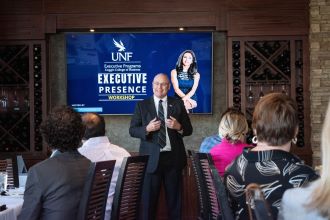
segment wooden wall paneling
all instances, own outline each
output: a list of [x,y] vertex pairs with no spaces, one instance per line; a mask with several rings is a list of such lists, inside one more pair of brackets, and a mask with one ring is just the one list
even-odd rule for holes
[[45,31],[44,26],[44,16],[42,15],[0,15],[0,23],[3,30],[3,31],[0,32],[0,40],[21,40],[25,39],[29,40],[34,39],[44,39],[44,35]]
[[228,1],[228,36],[251,36],[270,35],[274,36],[285,35],[308,35],[309,27],[309,0],[293,0],[289,1],[281,0],[269,0],[265,1],[255,0],[234,0],[232,1]]
[[60,30],[64,29],[87,28],[135,28],[158,27],[205,27],[216,26],[216,17],[215,13],[201,12],[169,13],[155,13],[141,14],[137,13],[125,14],[78,14],[65,14],[57,15],[57,29]]
[[257,0],[228,0],[227,3],[228,3],[228,7],[232,9],[248,9],[257,8],[262,9],[266,8],[287,9],[301,9],[303,8],[308,9],[309,7],[309,0],[293,0],[289,1],[285,0],[269,0],[265,1]]
[[43,11],[43,0],[1,0],[0,14],[2,15],[7,14],[41,14]]
[[228,10],[226,1],[221,1],[217,7],[217,15],[216,13],[217,21],[216,30],[219,31],[226,31],[227,29],[227,10]]
[[265,2],[258,0],[235,0],[231,1],[227,0],[222,1],[210,0],[201,1],[193,0],[188,3],[182,0],[169,0],[125,1],[116,0],[112,1],[103,0],[97,1],[86,0],[82,1],[74,0],[61,0],[57,1],[45,0],[34,0],[30,1],[16,0],[5,0],[3,6],[0,10],[0,23],[4,27],[4,31],[0,35],[0,39],[45,39],[45,33],[54,33],[58,30],[64,29],[68,30],[86,28],[126,28],[177,27],[181,26],[188,27],[215,27],[216,30],[224,31],[228,31],[228,36],[293,35],[307,35],[309,18],[308,15],[308,0],[294,0],[290,1],[278,0],[269,0]]
[[217,10],[218,0],[206,0],[202,1],[196,0],[192,0],[188,2],[183,0],[146,0],[142,1],[134,0],[126,1],[128,0],[100,0],[96,1],[88,0],[83,1],[75,0],[60,0],[56,1],[50,0],[44,0],[45,9],[45,13],[50,14],[92,14],[97,13],[101,14],[116,13],[151,13],[174,12],[211,12]]
[[47,15],[45,19],[45,33],[56,33],[57,23],[57,16],[55,15]]
[[234,11],[230,11],[228,17],[228,36],[242,36],[275,35],[307,35],[309,30],[308,23],[308,19],[301,16],[298,16],[302,13],[296,13],[291,10],[285,10],[280,11],[276,10],[270,8],[265,10]]

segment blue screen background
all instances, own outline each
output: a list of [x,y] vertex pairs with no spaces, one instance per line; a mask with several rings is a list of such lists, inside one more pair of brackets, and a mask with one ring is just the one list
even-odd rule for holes
[[[67,80],[67,89],[68,105],[72,106],[81,112],[87,111],[98,112],[101,114],[113,114],[124,115],[133,113],[137,101],[152,96],[152,81],[156,73],[165,73],[170,77],[171,70],[175,68],[176,63],[179,56],[183,51],[189,49],[194,51],[197,59],[198,71],[201,76],[197,91],[198,101],[198,105],[193,111],[193,113],[212,113],[212,33],[208,32],[194,33],[66,33],[66,40]],[[142,94],[136,94],[134,100],[108,100],[108,94],[99,95],[99,86],[112,86],[112,84],[104,85],[98,84],[98,73],[107,73],[104,67],[105,63],[112,65],[119,64],[140,65],[139,71],[130,71],[136,73],[145,73],[147,76],[147,83],[142,85],[146,87],[146,93]],[[113,57],[117,58],[119,53],[124,56],[130,54],[129,61],[123,59],[114,61]],[[125,48],[124,52],[119,50],[115,45],[114,40],[119,43],[122,42]],[[175,95],[172,86],[169,95],[171,96]],[[129,86],[129,83],[115,85],[118,86]],[[114,69],[112,73],[118,73]]]

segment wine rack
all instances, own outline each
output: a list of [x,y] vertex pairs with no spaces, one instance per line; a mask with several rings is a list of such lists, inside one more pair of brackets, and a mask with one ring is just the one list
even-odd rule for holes
[[0,152],[9,153],[29,153],[44,152],[39,129],[45,109],[45,97],[41,94],[44,94],[45,88],[43,69],[45,67],[44,54],[44,42],[5,42],[0,45],[0,134]]
[[[309,112],[308,85],[307,70],[308,72],[307,51],[307,39],[300,37],[291,36],[293,37],[273,37],[251,38],[230,38],[228,46],[229,61],[228,70],[229,90],[229,105],[233,106],[241,110],[246,115],[250,128],[251,128],[251,124],[254,107],[260,98],[269,93],[276,92],[284,93],[290,96],[296,100],[298,107],[299,129],[297,144],[292,149],[296,149],[296,153],[301,155],[306,160],[311,161],[312,154],[309,143],[310,134],[309,133]],[[253,135],[250,129],[246,141],[251,142]]]

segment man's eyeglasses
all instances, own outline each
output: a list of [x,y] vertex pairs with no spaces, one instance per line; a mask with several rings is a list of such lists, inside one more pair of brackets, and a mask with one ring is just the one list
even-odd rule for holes
[[155,86],[158,86],[165,87],[169,85],[169,83],[165,83],[153,82],[154,87]]

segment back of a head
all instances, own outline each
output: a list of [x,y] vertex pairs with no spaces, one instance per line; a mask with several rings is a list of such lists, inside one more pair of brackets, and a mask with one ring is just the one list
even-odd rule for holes
[[322,130],[321,141],[321,147],[322,157],[321,155],[322,161],[322,169],[321,174],[322,176],[326,175],[328,179],[329,189],[330,191],[330,100],[329,102]]
[[330,204],[330,102],[329,102],[322,130],[321,140],[322,164],[321,173],[321,177],[318,182],[317,186],[312,193],[311,199],[309,201],[308,206],[312,211],[317,210],[324,217],[330,219],[330,208],[329,210]]
[[105,136],[105,122],[104,118],[100,115],[96,113],[87,113],[82,116],[82,120],[86,128],[85,131],[83,139],[86,140],[87,140],[90,138],[96,137]]
[[297,109],[295,101],[287,95],[280,93],[270,93],[259,100],[254,110],[253,114],[252,127],[254,132],[257,137],[258,141],[267,143],[272,146],[280,146],[285,144],[291,141],[295,137],[298,126]]
[[82,122],[80,114],[75,111],[75,110],[68,106],[59,106],[55,107],[47,117],[45,121],[42,122],[41,127],[41,133],[45,141],[51,149],[57,149],[63,152],[73,150],[78,148],[82,138],[84,130],[84,126]]
[[219,134],[221,138],[225,138],[229,141],[233,143],[234,143],[240,140],[244,140],[245,134],[246,134],[248,130],[248,126],[247,121],[243,113],[239,111],[232,108],[230,108],[225,112],[224,112],[221,118],[219,126]]

